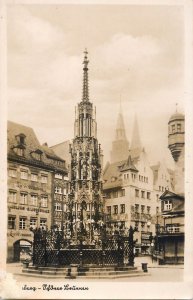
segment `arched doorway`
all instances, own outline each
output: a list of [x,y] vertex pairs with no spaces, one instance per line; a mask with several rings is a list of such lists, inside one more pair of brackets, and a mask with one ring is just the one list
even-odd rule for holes
[[14,248],[14,260],[15,262],[19,261],[23,259],[23,260],[27,258],[31,259],[32,247],[32,242],[28,240],[21,239],[16,241],[13,246]]

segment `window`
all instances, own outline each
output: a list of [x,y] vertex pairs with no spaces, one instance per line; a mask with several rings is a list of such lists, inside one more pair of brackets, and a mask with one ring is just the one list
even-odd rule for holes
[[156,194],[156,199],[158,202],[159,198],[159,194]]
[[177,124],[177,132],[181,132],[181,124]]
[[135,197],[139,197],[139,190],[137,189],[135,189]]
[[145,206],[143,205],[141,205],[141,213],[144,213],[145,209]]
[[63,177],[62,174],[58,173],[56,173],[55,176],[55,178],[60,179],[64,178]]
[[139,223],[137,220],[135,223],[135,228],[138,232]]
[[19,229],[26,229],[26,222],[27,218],[25,217],[20,217],[19,220]]
[[106,198],[109,199],[111,198],[111,193],[109,192],[106,193]]
[[33,173],[31,175],[31,181],[33,181],[37,182],[38,179],[38,175]]
[[46,229],[47,219],[40,219],[40,228],[45,229]]
[[167,224],[166,226],[166,230],[170,233],[179,233],[180,232],[180,228],[179,224]]
[[9,191],[9,202],[13,203],[17,203],[17,193],[14,191]]
[[30,203],[31,205],[36,206],[38,205],[38,196],[36,195],[31,195],[31,197],[30,201],[31,199]]
[[16,169],[9,169],[9,176],[12,177],[16,177],[17,173]]
[[135,212],[138,212],[139,210],[139,204],[135,204]]
[[20,193],[20,204],[27,204],[27,193]]
[[19,147],[17,147],[16,150],[17,155],[22,156],[24,156],[24,149]]
[[136,176],[133,172],[132,174],[131,172],[132,180],[135,180]]
[[171,200],[167,200],[165,201],[164,202],[164,210],[171,210],[172,208],[172,201]]
[[141,197],[144,198],[145,198],[145,191],[141,191]]
[[61,203],[55,203],[54,206],[55,211],[62,211],[62,207]]
[[117,198],[118,196],[118,191],[114,191],[113,194],[113,198]]
[[41,207],[48,207],[48,197],[46,196],[41,196]]
[[24,180],[28,179],[28,172],[26,171],[21,171],[21,179],[26,179]]
[[120,213],[125,213],[125,204],[121,204],[120,207]]
[[159,207],[156,207],[156,214],[159,214]]
[[147,213],[150,214],[151,207],[149,206],[147,206]]
[[8,216],[8,229],[15,229],[16,221],[16,216]]
[[25,145],[25,140],[26,136],[22,133],[16,136],[16,137],[18,144],[23,145]]
[[55,187],[55,193],[58,194],[62,194],[62,188],[60,187]]
[[33,158],[39,161],[41,161],[42,153],[43,152],[39,150],[35,150],[37,151],[33,152],[32,157],[33,155]]
[[111,215],[111,206],[107,206],[107,214],[110,215]]
[[41,175],[41,183],[47,183],[48,179],[47,175]]
[[118,205],[113,205],[113,211],[114,209],[113,213],[115,214],[118,214]]
[[175,131],[175,124],[173,124],[172,126],[171,124],[171,130],[173,134]]
[[30,220],[30,228],[31,226],[34,230],[37,226],[37,218],[31,217]]
[[120,192],[120,197],[126,196],[125,195],[125,189],[121,189]]
[[151,193],[149,192],[147,192],[147,199],[151,199]]

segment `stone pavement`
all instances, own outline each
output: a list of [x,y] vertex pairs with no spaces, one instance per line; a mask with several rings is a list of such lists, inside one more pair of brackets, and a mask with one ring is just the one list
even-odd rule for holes
[[[151,257],[147,256],[142,256],[144,257],[136,257],[135,260],[135,266],[139,268],[140,271],[141,269],[141,263],[147,263],[148,265],[148,275],[150,276],[131,277],[127,278],[121,278],[113,279],[113,281],[144,282],[153,282],[160,281],[158,282],[169,281],[182,281],[183,279],[183,272],[184,266],[182,265],[158,265],[157,261],[152,261]],[[33,281],[43,281],[43,278],[36,278],[24,276],[20,276],[23,267],[21,263],[11,263],[7,264],[7,272],[13,274],[17,274],[12,276],[17,279],[16,280],[28,282]],[[80,278],[76,278],[72,280],[80,281],[83,280]],[[110,281],[107,279],[100,279],[100,281]],[[91,281],[89,280],[97,281],[96,279],[85,279]],[[175,272],[175,269],[179,270],[177,271],[179,272]],[[56,279],[51,279],[54,280]]]

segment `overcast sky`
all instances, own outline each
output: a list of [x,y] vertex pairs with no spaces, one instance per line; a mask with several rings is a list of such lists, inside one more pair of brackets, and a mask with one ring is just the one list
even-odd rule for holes
[[178,112],[184,112],[183,86],[184,51],[183,47],[184,31],[183,8],[178,6],[87,5],[11,5],[7,11],[8,65],[8,119],[34,128],[40,143],[46,142],[51,146],[73,137],[74,119],[74,107],[81,100],[82,90],[82,65],[84,48],[87,47],[89,54],[89,75],[90,99],[96,106],[98,130],[98,139],[104,151],[105,161],[109,159],[111,143],[114,138],[117,117],[119,109],[120,95],[122,100],[122,107],[128,139],[130,143],[135,113],[137,114],[141,139],[151,163],[165,160],[171,167],[173,162],[167,146],[167,124],[170,117],[175,111],[178,102]]

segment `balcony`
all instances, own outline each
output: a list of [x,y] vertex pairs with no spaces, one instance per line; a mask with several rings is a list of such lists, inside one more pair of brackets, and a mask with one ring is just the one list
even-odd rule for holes
[[161,226],[159,229],[158,234],[159,236],[170,235],[180,235],[184,234],[184,225],[182,224],[177,225],[171,224],[169,224],[165,226]]

